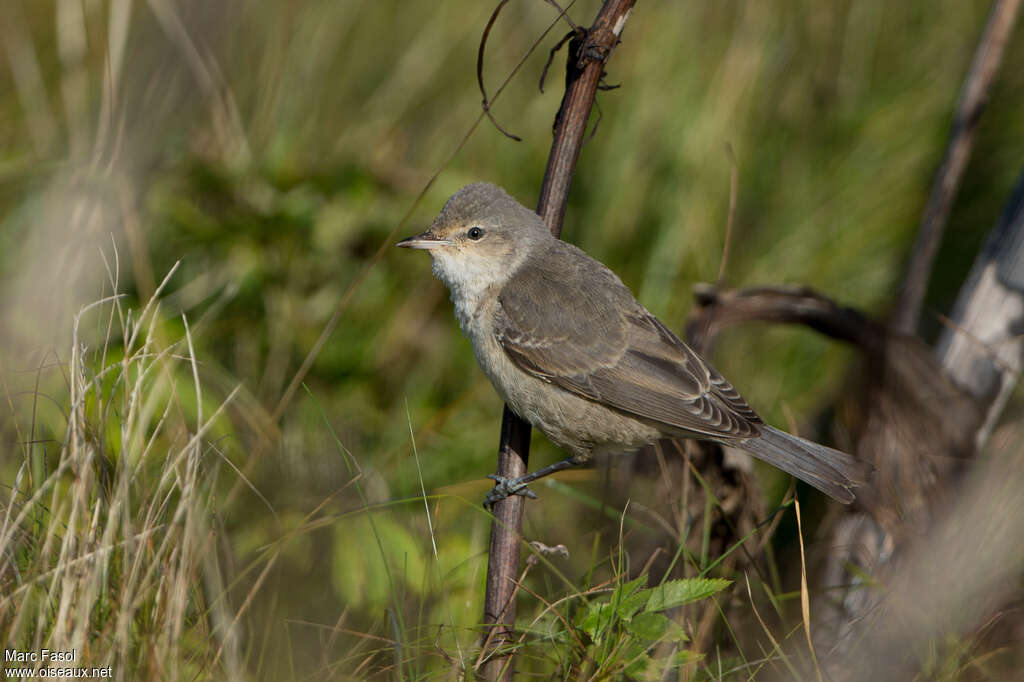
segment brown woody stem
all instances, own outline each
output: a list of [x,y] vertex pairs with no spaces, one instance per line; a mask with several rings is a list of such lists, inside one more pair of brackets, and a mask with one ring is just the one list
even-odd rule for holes
[[[566,89],[556,121],[553,141],[536,211],[557,237],[560,233],[570,186],[584,138],[587,123],[605,64],[615,48],[635,0],[607,0],[582,40],[573,39],[567,65]],[[526,498],[515,494],[494,504],[484,614],[484,623],[491,626],[486,636],[489,646],[482,676],[489,680],[511,680],[513,674],[512,653],[515,606],[516,579],[520,557],[522,520]],[[506,406],[503,414],[497,472],[502,477],[517,478],[527,473],[530,425],[517,417]]]

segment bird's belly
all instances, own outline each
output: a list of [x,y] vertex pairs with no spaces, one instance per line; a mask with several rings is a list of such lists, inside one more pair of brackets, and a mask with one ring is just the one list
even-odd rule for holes
[[586,399],[523,371],[510,360],[497,342],[492,337],[474,339],[474,349],[479,363],[500,396],[516,414],[540,430],[555,444],[567,450],[579,461],[587,460],[596,451],[603,454],[618,454],[632,451],[659,438],[661,433],[656,427],[600,404]]

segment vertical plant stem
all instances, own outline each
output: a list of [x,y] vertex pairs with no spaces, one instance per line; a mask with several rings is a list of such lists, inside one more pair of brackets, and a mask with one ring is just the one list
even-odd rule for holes
[[[566,89],[556,121],[554,137],[540,194],[537,211],[554,235],[560,235],[569,190],[584,138],[587,123],[604,66],[617,44],[635,0],[606,0],[593,25],[585,34],[581,33],[571,40],[567,66]],[[488,656],[483,670],[484,678],[490,680],[511,680],[513,673],[511,646],[515,617],[515,583],[520,557],[520,540],[525,498],[513,495],[495,504],[490,546],[484,614],[484,623],[491,626],[487,635],[493,654]],[[513,414],[506,405],[503,414],[497,472],[499,476],[514,478],[527,473],[530,425]]]

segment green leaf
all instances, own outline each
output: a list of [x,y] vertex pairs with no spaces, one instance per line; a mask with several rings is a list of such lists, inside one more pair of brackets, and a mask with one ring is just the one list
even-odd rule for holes
[[660,613],[646,612],[638,615],[625,625],[627,631],[637,637],[655,641],[660,640],[664,634],[669,630],[670,620]]
[[667,631],[662,638],[662,641],[682,642],[689,641],[689,638],[685,631],[675,621],[669,620],[669,626]]
[[623,673],[630,678],[636,678],[646,671],[651,659],[645,654],[640,654],[631,660],[631,662],[624,668]]
[[724,589],[730,585],[732,581],[716,578],[690,578],[677,580],[667,581],[656,587],[643,591],[650,593],[646,608],[646,612],[656,612],[672,608],[706,598]]
[[616,615],[620,618],[627,620],[633,616],[647,601],[650,595],[642,589],[647,583],[649,577],[645,574],[633,580],[618,585],[612,595],[611,602],[616,608]]
[[618,617],[626,621],[630,620],[647,602],[650,596],[649,590],[643,590],[627,597],[619,602],[616,609],[616,613]]

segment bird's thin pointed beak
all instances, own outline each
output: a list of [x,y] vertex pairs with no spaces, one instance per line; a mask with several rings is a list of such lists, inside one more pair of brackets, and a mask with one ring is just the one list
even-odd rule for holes
[[428,230],[420,234],[399,241],[396,245],[397,247],[428,250],[433,249],[452,244],[451,240],[441,239]]

